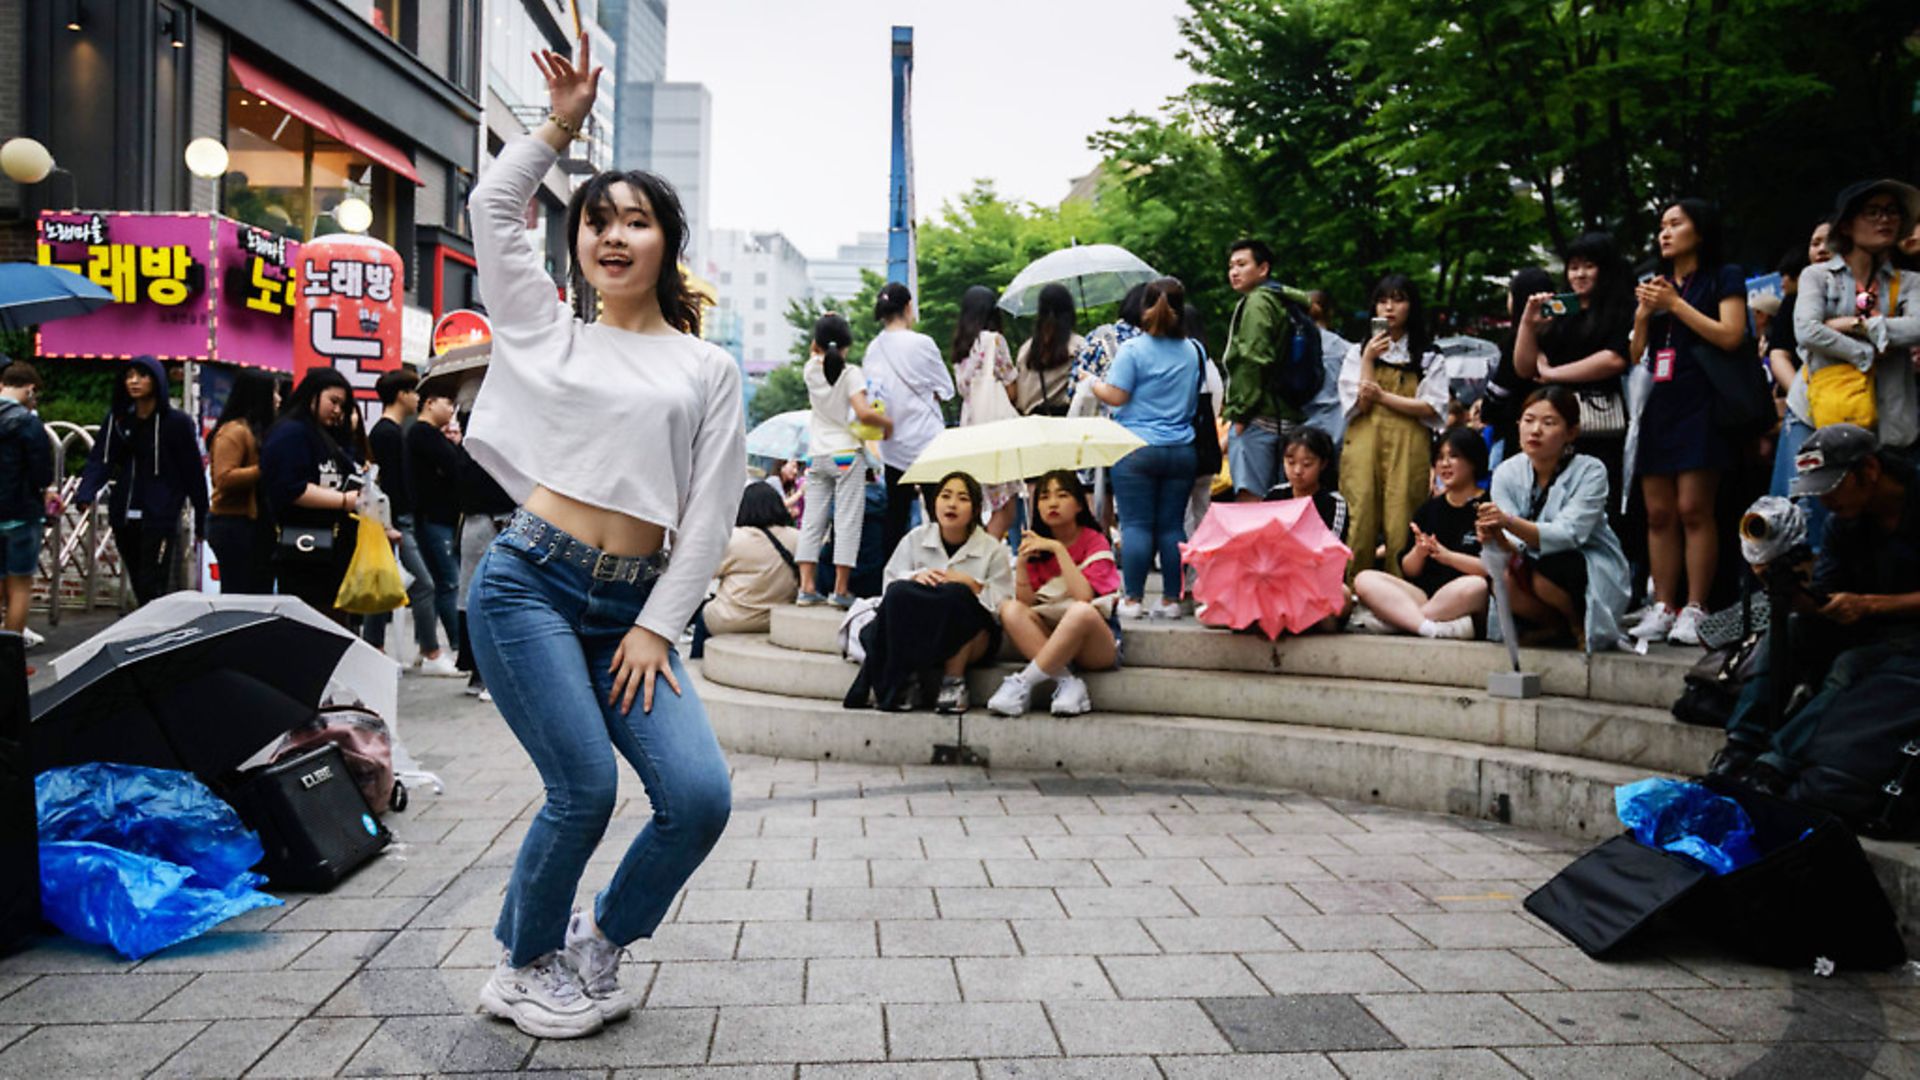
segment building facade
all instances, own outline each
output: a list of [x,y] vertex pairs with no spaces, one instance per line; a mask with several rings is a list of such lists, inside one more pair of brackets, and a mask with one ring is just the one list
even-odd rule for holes
[[[23,187],[0,181],[0,259],[33,259],[34,221],[40,209],[77,208],[129,211],[215,211],[281,235],[302,240],[341,231],[332,214],[346,198],[362,199],[374,210],[369,234],[390,243],[405,259],[409,336],[423,351],[445,250],[472,256],[462,207],[476,172],[481,101],[482,0],[376,0],[351,6],[336,0],[120,0],[113,2],[38,1],[0,3],[0,51],[14,59],[16,78],[0,81],[0,132],[36,138],[50,150],[60,169],[39,184]],[[217,181],[195,179],[186,169],[184,147],[200,136],[218,138],[229,150],[228,172]]]
[[786,313],[791,302],[808,300],[813,295],[807,258],[781,233],[714,229],[711,239],[718,303],[715,310],[716,326],[737,334],[744,370],[750,375],[761,374],[792,359],[792,348],[801,333],[787,322]]
[[888,235],[884,232],[860,232],[853,243],[840,245],[833,258],[809,260],[809,273],[814,296],[824,301],[828,298],[843,303],[858,295],[863,285],[862,271],[885,276],[888,258]]

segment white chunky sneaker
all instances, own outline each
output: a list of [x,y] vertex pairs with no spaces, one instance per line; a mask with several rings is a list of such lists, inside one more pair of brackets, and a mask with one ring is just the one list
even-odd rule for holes
[[1671,644],[1684,645],[1700,645],[1699,624],[1708,614],[1701,605],[1690,604],[1680,612],[1666,636],[1666,640]]
[[1651,642],[1665,641],[1677,620],[1677,613],[1662,603],[1651,608],[1646,615],[1630,633],[1633,637]]
[[610,1023],[623,1019],[631,1012],[631,1001],[620,987],[618,977],[620,962],[627,951],[601,934],[590,910],[576,910],[570,919],[566,932],[564,954],[566,961],[576,973],[587,997],[598,1006],[604,1021]]
[[1428,621],[1421,627],[1421,636],[1439,639],[1471,640],[1474,636],[1474,625],[1471,616],[1462,616],[1452,620],[1440,621]]
[[422,676],[443,677],[466,677],[469,673],[458,669],[452,656],[446,651],[442,651],[438,656],[430,658],[421,657],[417,670]]
[[1066,672],[1057,679],[1051,702],[1051,713],[1056,716],[1072,716],[1083,715],[1093,710],[1087,685],[1079,676]]
[[510,959],[504,956],[480,992],[480,1011],[511,1022],[522,1032],[541,1038],[564,1039],[582,1037],[599,1031],[604,1022],[600,1007],[587,996],[576,974],[556,952],[547,954],[526,967],[512,968]]
[[1181,603],[1177,600],[1163,600],[1151,608],[1151,618],[1163,620],[1178,620],[1185,616],[1185,611]]
[[987,706],[989,711],[999,716],[1014,717],[1023,715],[1030,709],[1032,686],[1022,674],[1016,672],[1005,677],[1002,683],[989,700]]
[[1144,607],[1139,601],[1122,599],[1117,606],[1117,616],[1122,619],[1133,620],[1144,618],[1146,613]]

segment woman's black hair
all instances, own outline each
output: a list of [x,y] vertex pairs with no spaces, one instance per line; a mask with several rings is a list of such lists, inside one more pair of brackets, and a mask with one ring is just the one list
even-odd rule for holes
[[1104,535],[1104,530],[1090,509],[1091,498],[1077,471],[1068,469],[1048,471],[1037,479],[1034,487],[1036,511],[1029,529],[1041,536],[1052,539],[1051,528],[1038,516],[1037,505],[1039,498],[1047,489],[1050,484],[1057,486],[1076,501],[1079,507],[1074,519],[1082,529],[1091,529]]
[[1184,337],[1204,343],[1206,334],[1205,319],[1203,314],[1197,306],[1188,302],[1184,307],[1182,321],[1182,332]]
[[642,170],[606,170],[595,175],[573,193],[567,208],[566,228],[569,256],[569,282],[577,298],[585,296],[585,277],[578,255],[578,239],[583,220],[590,228],[599,224],[616,211],[611,194],[613,185],[625,183],[644,198],[652,223],[661,230],[664,242],[656,293],[663,318],[672,328],[697,337],[701,328],[701,300],[683,276],[679,265],[686,256],[688,237],[687,219],[680,198],[670,182],[657,174]]
[[[1701,270],[1712,271],[1724,264],[1724,231],[1721,211],[1717,203],[1697,197],[1685,197],[1671,201],[1666,208],[1679,208],[1693,225],[1698,239],[1695,252],[1697,273]],[[1671,276],[1673,272],[1672,260],[1663,257],[1657,262],[1662,275]]]
[[275,417],[274,397],[277,381],[273,373],[255,368],[242,368],[237,371],[234,381],[215,427],[219,427],[234,421],[245,423],[257,439],[272,423]]
[[1118,318],[1132,326],[1139,327],[1144,313],[1147,283],[1143,282],[1133,286],[1123,297],[1119,305]]
[[817,319],[812,336],[812,344],[823,351],[823,373],[829,385],[835,385],[843,372],[846,361],[845,352],[852,344],[851,328],[846,318],[836,313],[829,313]]
[[765,482],[756,481],[748,484],[742,494],[735,524],[739,527],[759,527],[792,526],[794,522],[781,494]]
[[1285,451],[1298,446],[1313,454],[1325,465],[1332,462],[1335,450],[1331,436],[1318,428],[1303,425],[1294,428],[1287,436],[1282,451],[1283,459]]
[[1175,277],[1160,277],[1149,283],[1143,296],[1144,310],[1137,325],[1149,335],[1159,338],[1173,338],[1182,336],[1182,325],[1185,306],[1185,293],[1183,284]]
[[1488,446],[1480,434],[1469,427],[1457,426],[1447,429],[1435,443],[1431,459],[1437,463],[1442,450],[1450,451],[1455,458],[1466,463],[1472,468],[1476,482],[1487,477],[1490,456]]
[[1538,267],[1526,267],[1516,272],[1510,281],[1509,290],[1510,315],[1515,318],[1524,310],[1527,300],[1537,293],[1554,291],[1555,286],[1552,277],[1545,269]]
[[1406,333],[1408,356],[1417,365],[1432,348],[1432,338],[1425,308],[1416,286],[1411,277],[1403,273],[1391,272],[1382,277],[1372,291],[1369,301],[1369,314],[1377,312],[1378,303],[1383,299],[1397,296],[1405,299],[1409,305]]
[[956,366],[965,360],[974,347],[980,334],[985,331],[1000,332],[1003,324],[1001,313],[997,305],[998,296],[994,290],[985,286],[975,285],[966,289],[961,298],[954,336],[950,349],[951,363]]
[[944,489],[948,483],[956,479],[962,481],[971,501],[972,509],[972,518],[969,524],[969,535],[976,529],[984,527],[985,499],[983,488],[979,481],[963,470],[955,470],[942,477],[934,487],[935,494]]
[[1520,411],[1523,413],[1537,403],[1545,402],[1551,406],[1569,428],[1578,429],[1580,415],[1578,394],[1563,383],[1538,388],[1524,400]]
[[1582,235],[1569,244],[1563,256],[1567,264],[1578,258],[1595,265],[1597,272],[1592,294],[1575,321],[1586,327],[1596,327],[1630,320],[1635,300],[1628,266],[1611,234],[1603,231],[1593,231]]
[[905,285],[897,282],[889,282],[881,287],[877,295],[874,315],[876,320],[883,324],[904,314],[912,304],[912,294]]
[[279,416],[280,421],[304,421],[320,427],[313,407],[324,391],[335,388],[346,391],[350,406],[352,397],[351,385],[343,373],[332,367],[316,367],[310,369],[297,385],[291,394],[286,396]]
[[1048,283],[1040,292],[1035,326],[1028,352],[1028,365],[1034,371],[1049,371],[1067,365],[1073,357],[1069,345],[1076,329],[1075,321],[1076,311],[1071,293],[1062,283]]

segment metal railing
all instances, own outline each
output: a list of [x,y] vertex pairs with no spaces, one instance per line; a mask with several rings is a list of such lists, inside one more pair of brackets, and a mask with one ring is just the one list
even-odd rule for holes
[[[106,605],[128,610],[131,605],[128,584],[107,518],[107,507],[99,502],[82,511],[72,505],[82,477],[66,472],[69,454],[89,455],[96,439],[97,428],[55,420],[44,425],[53,452],[54,486],[61,498],[62,510],[49,521],[42,543],[34,607],[45,609],[49,623],[57,625],[64,610],[89,610]],[[78,590],[70,593],[66,586],[77,578]]]

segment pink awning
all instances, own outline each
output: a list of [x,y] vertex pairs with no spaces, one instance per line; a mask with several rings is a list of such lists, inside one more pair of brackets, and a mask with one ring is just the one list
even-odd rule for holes
[[236,78],[244,88],[271,102],[315,129],[325,132],[388,169],[418,185],[425,186],[409,158],[392,144],[306,94],[291,87],[238,55],[229,55],[229,65]]

